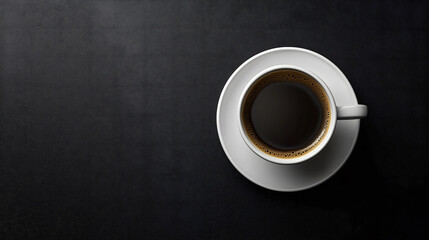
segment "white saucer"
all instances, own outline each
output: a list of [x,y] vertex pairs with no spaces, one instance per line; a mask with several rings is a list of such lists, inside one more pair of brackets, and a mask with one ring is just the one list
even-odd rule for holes
[[353,149],[359,132],[360,120],[338,120],[335,131],[328,145],[317,155],[311,159],[299,164],[287,165],[274,164],[259,157],[249,148],[241,137],[237,123],[239,97],[245,86],[251,78],[261,71],[269,67],[277,65],[293,65],[310,70],[324,80],[331,91],[338,106],[354,105],[358,104],[355,94],[350,84],[345,76],[334,64],[324,57],[314,52],[305,49],[289,47],[268,50],[254,56],[241,65],[230,77],[221,94],[217,109],[217,128],[221,144],[227,156],[236,169],[252,182],[265,188],[278,191],[297,191],[307,189],[322,183],[334,174],[346,161]]

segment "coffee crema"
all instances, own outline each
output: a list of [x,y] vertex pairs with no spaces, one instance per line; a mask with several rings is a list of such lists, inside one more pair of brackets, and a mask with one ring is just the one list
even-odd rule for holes
[[319,82],[309,75],[303,72],[292,69],[279,69],[265,74],[257,79],[249,88],[244,97],[241,108],[241,120],[244,131],[251,142],[259,149],[265,153],[274,157],[288,159],[302,156],[316,148],[321,142],[327,134],[330,123],[331,111],[328,96]]

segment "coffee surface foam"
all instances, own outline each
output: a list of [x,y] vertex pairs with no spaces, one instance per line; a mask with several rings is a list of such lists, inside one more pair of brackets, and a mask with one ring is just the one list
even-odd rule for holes
[[[265,74],[254,82],[245,95],[241,108],[241,120],[244,131],[254,146],[255,146],[266,154],[279,158],[289,159],[299,157],[304,155],[316,148],[321,143],[328,131],[330,123],[331,111],[328,97],[325,91],[318,81],[307,74],[297,70],[291,69],[280,69]],[[320,129],[315,138],[306,146],[300,149],[283,150],[272,147],[261,139],[256,132],[251,120],[251,112],[252,105],[261,90],[271,84],[278,82],[288,82],[301,84],[308,88],[317,98],[320,104],[322,112],[322,120]]]

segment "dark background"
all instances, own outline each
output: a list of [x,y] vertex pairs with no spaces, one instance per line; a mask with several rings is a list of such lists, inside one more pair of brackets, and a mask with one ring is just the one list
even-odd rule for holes
[[[130,238],[153,239],[353,239],[420,239],[429,236],[429,161],[425,154],[428,144],[429,7],[426,1],[166,1],[25,1],[9,0],[0,2],[0,222],[2,239],[123,239]],[[311,49],[329,58],[346,74],[360,102],[369,105],[369,116],[362,121],[360,135],[355,150],[343,168],[328,181],[312,189],[294,193],[273,192],[253,184],[236,171],[225,155],[218,139],[215,118],[217,102],[223,87],[232,72],[248,58],[264,50],[281,46],[296,46]]]

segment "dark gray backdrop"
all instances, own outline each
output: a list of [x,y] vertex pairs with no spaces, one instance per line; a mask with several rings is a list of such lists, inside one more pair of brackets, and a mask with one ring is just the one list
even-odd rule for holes
[[[304,239],[399,238],[408,239],[428,237],[429,165],[425,153],[428,143],[428,44],[429,40],[428,5],[425,1],[122,1],[29,1],[7,0],[0,2],[0,222],[2,239],[26,238],[37,239],[121,239],[132,238],[155,239]],[[319,52],[334,62],[348,77],[360,102],[369,105],[369,117],[363,120],[357,145],[348,162],[334,177],[316,188],[296,193],[277,193],[256,186],[238,173],[225,156],[217,136],[215,118],[218,97],[229,76],[246,59],[264,50],[280,46],[299,46]]]

